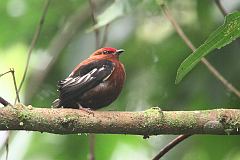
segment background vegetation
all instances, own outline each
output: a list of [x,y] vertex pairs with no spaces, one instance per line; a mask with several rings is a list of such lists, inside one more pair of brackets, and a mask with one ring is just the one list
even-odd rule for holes
[[[110,106],[103,110],[125,110],[130,111],[143,110],[157,105],[164,110],[194,110],[220,108],[239,108],[240,104],[239,98],[226,90],[224,86],[201,64],[197,65],[191,73],[179,84],[175,85],[176,71],[182,61],[192,52],[179,37],[170,23],[164,16],[160,8],[154,0],[148,1],[116,1],[119,7],[113,11],[121,11],[120,17],[109,24],[107,46],[126,49],[126,53],[120,59],[125,65],[127,76],[127,80],[121,96]],[[89,32],[93,24],[91,17],[87,12],[89,7],[88,1],[78,0],[67,1],[59,0],[51,2],[42,32],[32,55],[28,74],[22,91],[20,95],[24,103],[31,104],[35,106],[51,106],[51,102],[58,96],[56,89],[57,81],[66,77],[75,66],[95,50],[95,36],[93,32]],[[15,69],[18,84],[22,77],[26,61],[27,52],[40,17],[42,13],[44,1],[24,0],[2,0],[0,8],[0,73],[6,72],[10,67]],[[89,150],[88,135],[54,135],[45,133],[25,132],[18,132],[11,138],[9,159],[27,160],[36,159],[43,159],[47,160],[56,159],[60,160],[75,159],[87,159]],[[217,7],[214,1],[206,0],[195,0],[175,1],[167,1],[170,10],[182,27],[195,46],[201,45],[214,30],[223,23],[224,18]],[[139,136],[117,135],[96,135],[95,155],[98,160],[110,160],[135,159],[144,160],[151,159],[166,144],[175,136],[156,136],[145,139]],[[195,135],[182,143],[164,157],[163,159],[202,160],[240,159],[240,139],[236,136],[209,136]],[[240,64],[239,43],[236,41],[219,50],[214,50],[215,54],[211,54],[207,58],[236,88],[240,89]],[[15,98],[11,74],[0,77],[0,95],[13,102]],[[236,0],[222,2],[224,7],[230,12],[240,9],[240,3]],[[102,1],[96,4],[96,14],[103,13],[114,1]],[[80,23],[76,30],[72,30],[73,34],[70,38],[61,33],[68,30],[71,22]],[[55,62],[42,82],[38,80],[55,58]],[[74,19],[73,15],[79,15],[81,19]],[[101,30],[101,37],[103,37],[104,26]],[[115,13],[109,13],[110,17]],[[120,9],[121,4],[124,10]]]

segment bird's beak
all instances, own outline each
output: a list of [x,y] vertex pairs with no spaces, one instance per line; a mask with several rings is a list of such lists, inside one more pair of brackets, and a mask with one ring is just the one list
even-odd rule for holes
[[119,55],[123,53],[124,52],[126,51],[122,49],[118,49],[117,51],[116,49],[116,54]]

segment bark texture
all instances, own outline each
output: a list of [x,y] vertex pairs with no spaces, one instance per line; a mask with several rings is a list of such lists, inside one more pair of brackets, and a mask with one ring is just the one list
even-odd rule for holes
[[18,103],[17,105],[0,108],[0,130],[20,130],[46,132],[57,134],[66,134],[89,133],[121,134],[129,134],[146,136],[165,134],[193,134],[238,135],[240,134],[240,110],[236,109],[219,109],[196,111],[162,111],[160,108],[156,107],[151,108],[145,111],[135,112],[125,112],[103,111],[96,111],[88,112],[83,110],[73,109],[61,109],[37,108],[30,106],[26,106]]

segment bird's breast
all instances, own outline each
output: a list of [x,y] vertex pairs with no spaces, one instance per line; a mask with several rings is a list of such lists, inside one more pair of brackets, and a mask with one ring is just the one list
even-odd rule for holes
[[109,78],[100,83],[95,87],[91,89],[85,93],[80,97],[80,101],[82,106],[87,108],[98,109],[102,107],[104,107],[112,103],[119,95],[123,87],[123,86],[125,79],[125,71],[122,65],[119,63],[118,65],[117,63],[113,72]]

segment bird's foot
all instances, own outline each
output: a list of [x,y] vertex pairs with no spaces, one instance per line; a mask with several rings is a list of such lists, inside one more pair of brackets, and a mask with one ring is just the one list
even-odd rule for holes
[[79,107],[79,109],[88,113],[88,114],[92,114],[94,117],[94,112],[89,108],[84,108],[78,103],[77,103]]

